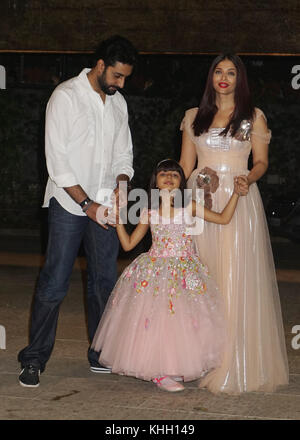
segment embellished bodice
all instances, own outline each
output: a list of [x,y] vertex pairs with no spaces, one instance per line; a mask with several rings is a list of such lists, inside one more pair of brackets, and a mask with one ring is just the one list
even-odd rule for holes
[[[192,126],[197,112],[197,108],[192,108],[187,111],[181,125],[181,130],[185,129],[195,145],[197,154],[198,162],[197,168],[201,169],[206,166],[211,168],[220,173],[245,173],[248,169],[248,160],[252,146],[251,142],[254,136],[264,143],[268,144],[272,135],[269,129],[267,132],[258,132],[254,130],[252,122],[244,120],[241,125],[235,136],[231,136],[230,131],[224,136],[220,135],[225,128],[210,128],[207,132],[203,133],[199,136],[195,136]],[[263,117],[266,120],[265,116],[261,110],[256,108],[255,113],[255,118]]]
[[154,210],[150,212],[150,221],[152,237],[152,245],[149,251],[150,256],[155,257],[187,257],[192,254],[194,254],[192,243],[192,237],[188,233],[188,222],[190,218],[186,212],[182,209],[172,218],[165,218],[160,216],[157,211]]
[[207,283],[210,276],[207,266],[202,263],[194,250],[192,242],[192,236],[188,233],[192,220],[187,211],[182,208],[177,213],[172,219],[167,219],[159,215],[157,210],[153,210],[147,211],[147,216],[150,221],[150,225],[152,234],[152,245],[149,251],[138,256],[124,271],[119,279],[131,283],[138,296],[148,292],[154,296],[167,294],[168,300],[168,307],[171,314],[175,314],[175,309],[174,300],[180,297],[182,293],[188,293],[192,301],[200,301],[207,288]]
[[198,137],[194,137],[194,141],[198,157],[198,167],[207,166],[209,167],[213,165],[214,170],[222,171],[222,168],[226,169],[232,169],[232,171],[238,171],[247,170],[248,166],[248,160],[251,149],[251,144],[250,140],[239,140],[232,136],[228,133],[224,136],[219,134],[225,129],[221,128],[212,128]]

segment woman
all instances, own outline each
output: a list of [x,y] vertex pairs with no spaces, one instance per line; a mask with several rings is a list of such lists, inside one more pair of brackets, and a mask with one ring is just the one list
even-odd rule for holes
[[[213,62],[210,69],[204,94],[200,106],[187,111],[182,122],[183,138],[180,163],[184,170],[186,177],[190,177],[188,183],[189,188],[204,188],[206,206],[220,212],[224,208],[233,189],[233,176],[242,175],[239,179],[240,194],[246,196],[241,198],[235,214],[230,224],[225,226],[205,223],[203,233],[195,238],[196,246],[200,259],[206,263],[217,282],[225,298],[229,330],[229,341],[221,367],[209,373],[200,383],[199,387],[206,387],[213,392],[226,392],[230,394],[236,394],[247,391],[274,391],[277,386],[288,383],[288,367],[280,303],[271,246],[263,206],[256,182],[266,171],[268,166],[268,145],[271,137],[263,112],[251,104],[250,96],[245,67],[237,55],[220,55]],[[249,171],[247,167],[250,151],[253,155],[253,168]],[[197,159],[197,169],[193,170]]]

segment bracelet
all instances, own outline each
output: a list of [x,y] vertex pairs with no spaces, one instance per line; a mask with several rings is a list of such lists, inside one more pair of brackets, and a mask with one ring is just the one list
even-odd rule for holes
[[82,201],[83,202],[78,203],[81,207],[82,209],[88,202],[89,204],[90,200],[88,196],[87,198]]
[[82,210],[85,214],[87,211],[94,202],[91,200],[90,201],[86,203],[82,209]]
[[88,196],[86,199],[85,199],[81,202],[79,204],[81,207],[83,212],[85,213],[90,206],[93,202]]

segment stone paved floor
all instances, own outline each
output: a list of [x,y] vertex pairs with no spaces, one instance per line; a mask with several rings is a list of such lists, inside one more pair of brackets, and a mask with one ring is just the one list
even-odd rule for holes
[[[296,350],[292,348],[292,327],[300,324],[300,271],[292,264],[288,265],[288,251],[284,253],[282,268],[277,267],[290,369],[290,384],[279,389],[274,393],[247,393],[240,396],[214,395],[207,391],[198,389],[196,382],[188,383],[184,392],[175,394],[160,391],[151,383],[128,377],[111,374],[94,374],[89,371],[86,357],[87,345],[87,338],[83,299],[83,278],[84,260],[79,258],[73,273],[69,292],[61,308],[55,348],[46,370],[41,377],[41,386],[36,389],[22,388],[18,383],[19,364],[16,359],[18,351],[27,344],[29,312],[37,276],[43,259],[41,255],[34,253],[30,254],[23,251],[18,253],[5,250],[0,253],[0,324],[6,327],[6,350],[0,350],[0,420],[164,420],[300,420],[300,349]],[[119,271],[129,262],[119,259]]]

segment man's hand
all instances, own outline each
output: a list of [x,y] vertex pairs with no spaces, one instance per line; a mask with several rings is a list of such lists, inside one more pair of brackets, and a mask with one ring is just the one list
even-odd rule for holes
[[115,222],[118,223],[121,216],[121,212],[125,213],[124,212],[124,208],[126,208],[128,203],[128,190],[130,190],[130,184],[126,181],[120,181],[111,196],[112,211],[116,216]]
[[114,227],[116,226],[117,218],[117,217],[113,211],[106,206],[93,202],[86,212],[86,215],[105,229],[108,229],[108,225]]
[[111,197],[111,201],[113,206],[116,206],[117,210],[119,210],[127,206],[128,196],[128,191],[130,191],[130,186],[129,181],[125,180],[123,181],[119,181],[117,186],[113,192],[112,196]]
[[114,191],[112,195],[111,199],[113,206],[117,208],[117,210],[119,210],[127,206],[128,201],[127,200],[127,191],[121,187],[117,187]]

